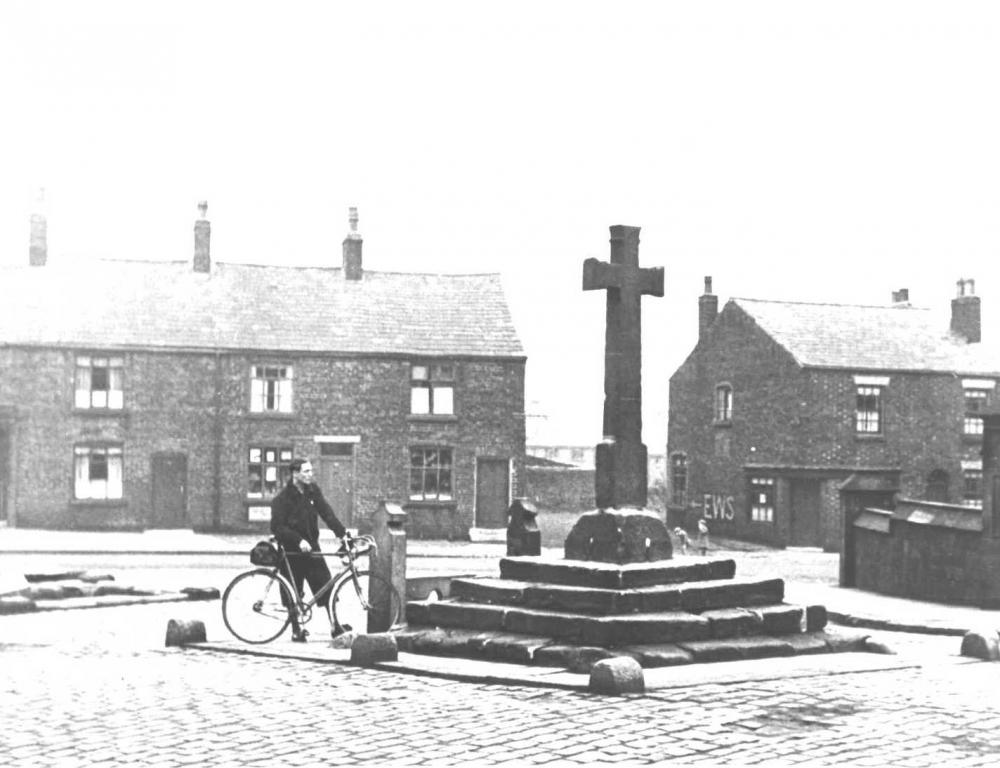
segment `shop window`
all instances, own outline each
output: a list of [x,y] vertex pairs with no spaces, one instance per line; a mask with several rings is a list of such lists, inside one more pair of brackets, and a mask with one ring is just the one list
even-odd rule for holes
[[277,495],[291,478],[291,472],[289,467],[292,457],[292,449],[287,447],[251,446],[248,451],[248,479],[247,494],[248,498],[269,499]]
[[774,523],[775,495],[775,479],[770,477],[752,477],[750,481],[750,495],[751,501],[750,516],[752,521]]

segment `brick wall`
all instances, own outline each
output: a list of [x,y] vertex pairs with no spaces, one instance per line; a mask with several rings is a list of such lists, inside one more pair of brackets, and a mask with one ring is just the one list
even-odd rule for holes
[[[0,348],[4,376],[0,384],[0,404],[14,411],[14,513],[19,527],[143,529],[151,523],[151,460],[155,452],[185,453],[188,464],[185,516],[190,527],[201,530],[265,531],[268,523],[247,521],[247,448],[256,444],[292,446],[295,455],[317,457],[316,435],[356,435],[355,521],[362,529],[381,498],[406,504],[413,536],[465,537],[473,521],[477,456],[511,458],[515,480],[522,476],[524,448],[524,362],[458,360],[454,417],[410,417],[410,359],[292,357],[246,353],[186,353],[135,351],[125,353],[125,399],[123,412],[98,414],[73,408],[75,354],[71,351]],[[73,502],[73,445],[89,441],[111,441],[124,445],[123,500],[111,502]],[[409,504],[409,446],[445,445],[453,449],[454,501],[440,504]],[[250,414],[250,366],[264,361],[294,365],[294,414]]]
[[533,466],[526,469],[525,495],[542,511],[582,513],[595,509],[595,470],[589,469]]
[[[738,307],[728,303],[710,330],[670,380],[668,463],[677,452],[687,455],[687,508],[671,507],[671,520],[708,515],[713,532],[774,544],[789,544],[791,504],[790,481],[795,478],[815,480],[820,484],[819,534],[815,543],[836,551],[844,534],[836,487],[856,469],[900,470],[901,493],[919,498],[925,493],[927,476],[937,468],[949,475],[949,501],[960,502],[963,489],[961,461],[978,459],[981,440],[962,437],[965,400],[960,379],[948,374],[890,372],[884,399],[884,434],[876,438],[855,435],[855,371],[803,369]],[[753,473],[776,477],[776,503],[774,523],[751,522],[747,477]],[[714,423],[714,396],[718,384],[729,384],[733,390],[733,418],[731,424]]]

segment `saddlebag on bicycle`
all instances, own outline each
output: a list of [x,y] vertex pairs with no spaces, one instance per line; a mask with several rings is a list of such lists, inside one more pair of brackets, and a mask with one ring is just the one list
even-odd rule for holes
[[250,550],[250,560],[252,564],[260,566],[277,566],[280,560],[279,553],[275,545],[268,541],[260,541]]

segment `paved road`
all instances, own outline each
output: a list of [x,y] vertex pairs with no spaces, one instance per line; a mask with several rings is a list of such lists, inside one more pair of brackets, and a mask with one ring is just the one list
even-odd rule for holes
[[608,698],[568,691],[453,682],[328,664],[162,648],[167,618],[204,619],[210,639],[223,638],[218,602],[109,608],[0,618],[0,764],[14,766],[140,765],[149,766],[337,765],[342,764],[500,765],[675,764],[742,765],[775,763],[813,765],[995,765],[1000,751],[1000,664],[964,662],[955,656],[957,639],[909,636],[901,651],[924,666],[901,670],[670,689],[638,697]]

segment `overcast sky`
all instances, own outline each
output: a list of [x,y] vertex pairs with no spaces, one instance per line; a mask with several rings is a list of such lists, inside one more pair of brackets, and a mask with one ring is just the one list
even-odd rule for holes
[[604,296],[580,291],[583,259],[609,257],[608,225],[642,226],[641,263],[665,268],[666,297],[644,299],[644,438],[652,453],[665,450],[668,378],[694,346],[703,276],[711,275],[721,303],[731,296],[884,305],[895,289],[909,288],[913,303],[946,311],[959,277],[972,277],[983,300],[985,341],[995,336],[1000,229],[1000,4],[992,2],[515,2],[163,2],[5,2],[0,9],[0,263],[26,263],[32,189],[46,188],[51,262],[99,257],[189,259],[198,200],[208,200],[215,260],[339,266],[349,206],[358,205],[366,269],[400,271],[501,272],[528,357],[528,410],[547,417],[538,439],[590,444],[601,438]]

